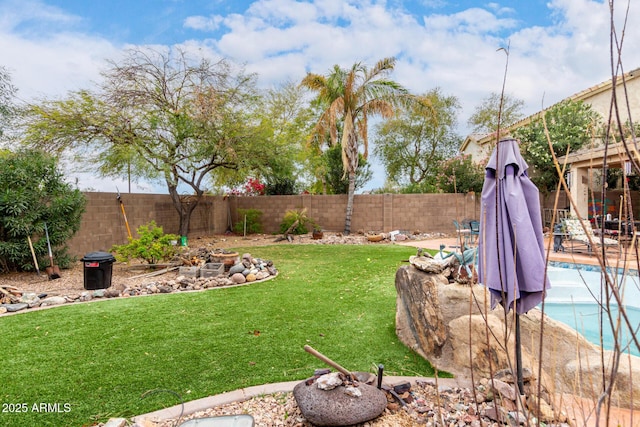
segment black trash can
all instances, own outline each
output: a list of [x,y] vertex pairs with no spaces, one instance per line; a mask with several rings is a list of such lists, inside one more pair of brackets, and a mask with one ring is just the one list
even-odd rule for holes
[[111,254],[107,252],[101,252],[91,252],[85,255],[81,260],[84,264],[84,288],[88,290],[105,289],[111,286],[112,271],[112,267],[115,257]]

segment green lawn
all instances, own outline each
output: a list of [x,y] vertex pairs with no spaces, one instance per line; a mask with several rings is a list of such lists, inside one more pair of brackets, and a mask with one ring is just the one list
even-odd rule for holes
[[273,260],[280,273],[276,279],[247,286],[192,293],[166,294],[149,297],[125,298],[62,307],[0,318],[2,337],[0,364],[2,373],[0,426],[84,426],[113,417],[128,417],[179,404],[177,397],[169,393],[152,393],[142,400],[141,395],[149,390],[162,389],[174,391],[188,401],[248,386],[308,378],[315,368],[328,367],[302,349],[306,343],[352,371],[372,371],[382,362],[388,375],[431,375],[433,371],[428,363],[400,343],[395,334],[395,271],[414,252],[414,248],[386,245],[278,245],[237,249],[255,256]]

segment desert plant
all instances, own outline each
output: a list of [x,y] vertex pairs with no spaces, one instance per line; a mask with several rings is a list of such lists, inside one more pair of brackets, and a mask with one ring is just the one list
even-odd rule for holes
[[241,220],[237,222],[234,226],[234,232],[241,234],[249,234],[262,233],[263,229],[261,221],[262,217],[262,211],[257,209],[238,209],[238,215]]
[[173,234],[165,234],[162,227],[157,226],[154,220],[137,228],[138,239],[130,238],[127,244],[113,246],[110,252],[114,252],[117,260],[123,262],[127,262],[132,259],[140,259],[150,264],[155,264],[159,261],[164,260],[168,260],[176,254],[177,250],[175,243],[180,236]]
[[[280,225],[280,232],[285,233],[288,231],[292,234],[297,235],[309,233],[309,227],[316,228],[317,226],[314,220],[307,215],[307,208],[302,209],[287,210]],[[297,220],[297,223],[292,230],[289,230],[296,222]]]

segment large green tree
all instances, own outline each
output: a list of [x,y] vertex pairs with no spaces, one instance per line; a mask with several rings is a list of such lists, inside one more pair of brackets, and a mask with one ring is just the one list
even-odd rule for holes
[[481,104],[477,106],[467,123],[472,127],[472,133],[485,134],[496,132],[499,124],[501,129],[511,125],[523,118],[522,108],[524,107],[524,101],[507,94],[502,95],[494,92],[482,100]]
[[377,62],[372,69],[361,63],[355,63],[350,69],[344,69],[337,65],[326,75],[308,73],[302,81],[301,85],[317,93],[319,102],[323,107],[312,137],[323,141],[328,133],[332,146],[337,143],[339,130],[344,170],[349,182],[344,234],[349,234],[351,230],[351,220],[356,177],[361,145],[363,150],[362,154],[365,160],[368,156],[368,120],[373,116],[392,117],[394,104],[408,97],[408,91],[398,83],[388,78],[395,66],[395,58],[386,58]]
[[268,144],[260,149],[261,153],[267,151],[268,157],[259,167],[259,171],[266,185],[265,193],[269,195],[286,194],[296,194],[302,185],[300,178],[302,169],[305,159],[304,154],[306,140],[313,126],[313,116],[307,100],[305,91],[295,83],[289,81],[270,89],[266,92],[262,110],[265,124],[268,130]]
[[438,191],[445,193],[466,193],[471,191],[480,193],[484,182],[485,172],[485,165],[473,161],[472,155],[458,155],[442,162],[439,168],[439,172],[436,177]]
[[[95,92],[85,91],[71,93],[68,99],[60,101],[47,101],[30,109],[31,119],[27,132],[27,143],[52,151],[73,150],[79,154],[79,161],[97,163],[99,172],[104,176],[122,176],[130,172],[139,177],[163,180],[180,217],[179,233],[187,236],[191,214],[201,199],[210,174],[221,169],[244,169],[255,159],[256,147],[263,145],[266,133],[259,116],[259,98],[256,88],[256,78],[225,60],[213,63],[207,59],[190,57],[181,50],[158,51],[149,49],[134,49],[118,62],[109,61],[99,89]],[[181,196],[184,191],[190,196]]]
[[48,254],[48,248],[44,232],[46,223],[56,263],[62,266],[67,266],[70,260],[66,253],[66,243],[79,229],[85,202],[84,196],[79,190],[72,188],[70,184],[66,183],[54,157],[37,150],[22,150],[15,152],[0,150],[0,271],[34,270],[34,265],[27,238],[31,238],[40,265],[48,265],[45,261]]
[[377,125],[374,153],[380,158],[385,167],[387,180],[414,188],[421,188],[429,181],[433,181],[442,161],[455,155],[461,142],[461,138],[455,131],[457,123],[457,113],[461,107],[456,96],[445,96],[438,87],[419,97],[420,101],[408,106],[397,110],[393,118],[387,120]]
[[[554,153],[558,159],[562,159],[567,152],[574,152],[593,140],[601,123],[601,117],[587,104],[581,101],[568,100],[555,104],[543,112]],[[527,126],[519,128],[514,132],[514,136],[522,142],[522,155],[531,168],[531,178],[541,191],[546,192],[555,190],[559,180],[546,134],[542,114],[531,121]]]
[[8,71],[5,67],[0,66],[0,139],[4,136],[6,127],[11,119],[14,115],[16,110],[15,109],[14,98],[17,91],[16,87],[12,84],[11,77]]

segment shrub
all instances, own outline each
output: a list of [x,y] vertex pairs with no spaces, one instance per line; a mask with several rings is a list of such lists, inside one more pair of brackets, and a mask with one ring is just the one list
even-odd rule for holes
[[293,195],[298,193],[295,179],[286,177],[275,177],[268,180],[265,186],[265,195]]
[[139,259],[151,264],[156,264],[158,261],[171,259],[177,252],[177,248],[174,243],[179,239],[179,236],[174,234],[164,234],[163,228],[156,225],[155,221],[152,221],[146,225],[142,225],[136,230],[139,237],[138,239],[129,238],[129,243],[122,245],[114,245],[111,250],[118,261],[127,262],[132,259]]
[[[234,225],[234,231],[238,234],[249,234],[262,233],[263,229],[261,221],[262,217],[262,211],[255,209],[238,209],[238,214],[241,220]],[[246,222],[246,230],[245,227],[245,220]]]
[[307,211],[305,207],[304,209],[300,210],[288,210],[285,214],[283,220],[280,225],[280,232],[284,234],[297,220],[298,222],[297,226],[290,232],[295,235],[305,234],[309,232],[309,226],[315,229],[316,225],[314,220],[307,216]]
[[233,189],[230,192],[231,195],[242,196],[259,196],[265,194],[265,184],[262,184],[259,180],[255,178],[249,177],[245,183],[240,186]]
[[28,243],[27,236],[31,237],[36,255],[40,265],[48,265],[47,257],[48,251],[43,224],[47,223],[52,250],[56,264],[64,268],[68,267],[74,259],[67,254],[67,243],[79,229],[85,206],[84,195],[65,181],[63,174],[59,171],[56,159],[48,154],[35,150],[21,150],[16,152],[0,151],[0,271],[30,271],[35,269]]
[[485,169],[481,164],[474,162],[470,155],[459,155],[443,162],[440,167],[440,170],[436,178],[439,189],[445,193],[466,193],[472,191],[480,193],[484,182]]

